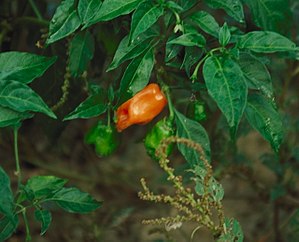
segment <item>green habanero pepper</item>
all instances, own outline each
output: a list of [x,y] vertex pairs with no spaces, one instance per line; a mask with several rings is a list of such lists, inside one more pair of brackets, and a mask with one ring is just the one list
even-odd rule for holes
[[95,145],[95,151],[100,157],[107,156],[111,154],[115,151],[119,144],[118,134],[115,127],[113,126],[105,125],[101,123],[103,122],[99,122],[94,126],[92,127],[86,135],[85,137],[85,141],[87,144],[91,144]]
[[[165,118],[163,118],[163,119],[157,122],[149,132],[148,132],[144,141],[144,143],[146,150],[150,157],[151,157],[156,160],[158,160],[158,158],[155,153],[162,140],[171,136],[174,135],[174,129],[172,123],[169,119]],[[168,156],[172,150],[173,146],[171,143],[167,149],[166,153],[167,153]]]
[[193,119],[198,122],[203,121],[207,119],[207,115],[205,110],[205,106],[203,102],[196,100],[192,102],[188,107],[187,113],[189,118]]

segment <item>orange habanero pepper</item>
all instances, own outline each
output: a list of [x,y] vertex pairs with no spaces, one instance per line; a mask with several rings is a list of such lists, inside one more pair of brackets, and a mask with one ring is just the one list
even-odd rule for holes
[[116,127],[119,132],[134,124],[145,124],[149,122],[161,112],[167,103],[167,100],[165,96],[158,85],[153,83],[147,86],[130,99],[124,103],[118,108],[116,113],[117,119]]

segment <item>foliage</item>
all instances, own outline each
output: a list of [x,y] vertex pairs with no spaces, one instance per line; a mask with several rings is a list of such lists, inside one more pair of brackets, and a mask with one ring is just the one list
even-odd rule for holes
[[[62,0],[56,7],[49,22],[39,9],[47,9],[49,2],[32,0],[27,2],[32,10],[31,16],[21,16],[35,24],[48,27],[47,33],[42,35],[36,45],[43,50],[18,51],[14,45],[4,48],[11,30],[17,25],[8,13],[1,22],[0,47],[4,49],[0,54],[0,128],[13,129],[16,166],[18,184],[15,190],[11,188],[10,178],[0,166],[0,186],[1,190],[0,207],[0,241],[12,236],[19,224],[21,214],[26,225],[26,240],[31,240],[26,214],[29,208],[33,208],[36,220],[41,223],[41,235],[45,234],[52,221],[51,211],[45,206],[50,203],[72,213],[89,213],[102,205],[89,195],[75,188],[65,186],[66,180],[52,176],[34,176],[24,183],[18,154],[18,131],[27,119],[35,119],[37,112],[60,122],[78,119],[97,119],[97,124],[86,136],[86,143],[94,145],[99,156],[105,156],[117,151],[121,135],[116,134],[115,124],[118,120],[113,115],[121,105],[152,83],[158,83],[168,100],[168,110],[163,112],[160,126],[166,119],[169,132],[165,134],[154,126],[145,137],[145,145],[151,157],[157,159],[177,193],[173,196],[152,194],[143,179],[142,182],[144,193],[140,193],[141,199],[168,203],[185,215],[149,221],[177,228],[185,221],[194,220],[199,227],[204,226],[208,228],[216,241],[243,241],[242,224],[233,219],[225,218],[222,208],[224,191],[218,179],[230,169],[239,171],[237,141],[244,133],[243,127],[257,131],[270,145],[272,152],[261,158],[262,162],[277,178],[273,187],[263,192],[275,206],[286,197],[296,195],[296,190],[292,184],[298,181],[298,172],[287,175],[298,166],[298,135],[294,137],[291,133],[299,131],[299,126],[289,104],[288,94],[294,78],[298,76],[298,27],[293,19],[298,17],[298,5],[296,1],[244,0],[207,0],[203,1],[187,0],[77,0]],[[183,178],[175,173],[175,169],[168,166],[167,154],[180,152],[186,161],[187,167],[183,175],[188,180],[187,185],[182,182]],[[290,231],[298,231],[297,212],[282,225],[289,227],[284,234],[275,224],[276,234],[289,238],[296,238]],[[49,87],[55,78],[62,80],[60,98],[49,88],[49,94],[35,86],[35,79]],[[11,8],[11,1],[3,1],[0,12]],[[242,163],[240,168],[252,169],[253,163],[249,160]],[[219,222],[215,223],[212,218],[212,208],[218,212]],[[176,142],[177,148],[164,150],[163,145]],[[252,184],[256,184],[254,176],[247,176]],[[282,76],[283,66],[289,67]],[[133,122],[139,124],[144,124],[149,122]],[[131,132],[134,126],[125,131]],[[192,186],[193,192],[186,186]]]

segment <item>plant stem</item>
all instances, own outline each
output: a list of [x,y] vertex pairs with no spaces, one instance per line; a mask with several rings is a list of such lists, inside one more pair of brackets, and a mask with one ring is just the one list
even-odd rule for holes
[[31,241],[31,238],[29,225],[28,220],[26,214],[26,210],[25,208],[22,212],[23,217],[25,225],[26,231],[26,241]]
[[171,99],[168,85],[166,89],[165,87],[165,91],[168,103],[169,111],[169,119],[172,121],[174,118],[174,109]]
[[43,18],[39,10],[34,1],[35,0],[29,0],[29,2],[34,12],[39,20],[43,20]]
[[16,173],[18,180],[18,190],[20,187],[22,178],[20,164],[18,150],[18,127],[14,127],[14,149],[16,165]]

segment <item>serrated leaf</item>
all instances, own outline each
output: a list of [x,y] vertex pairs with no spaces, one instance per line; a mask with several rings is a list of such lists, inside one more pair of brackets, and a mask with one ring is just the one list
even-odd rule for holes
[[97,201],[93,198],[87,193],[82,192],[76,188],[63,188],[56,193],[51,200],[55,201],[61,208],[68,212],[75,213],[87,213],[92,211],[100,207],[102,203]]
[[240,0],[225,0],[227,1],[219,0],[206,0],[206,1],[211,8],[218,9],[224,9],[226,13],[232,17],[239,22],[242,23],[244,22],[244,15],[243,8],[242,4]]
[[224,222],[225,230],[217,240],[217,242],[243,242],[244,237],[242,229],[240,225],[237,220],[225,218]]
[[283,129],[281,117],[277,111],[273,106],[268,99],[261,95],[256,93],[255,93],[248,96],[248,101],[247,106],[245,111],[246,117],[251,126],[255,128],[271,145],[274,151],[277,152],[279,151],[279,148],[283,138]]
[[109,66],[107,70],[108,71],[110,71],[116,68],[125,61],[128,60],[132,59],[138,56],[143,53],[146,49],[145,46],[147,46],[150,44],[151,40],[152,37],[157,36],[157,33],[153,31],[146,31],[142,36],[138,37],[138,41],[134,41],[130,45],[129,40],[129,35],[125,36],[121,41],[117,49],[111,64]]
[[32,176],[27,182],[25,186],[25,189],[32,191],[33,196],[36,198],[40,198],[45,197],[52,196],[54,192],[61,189],[66,183],[67,181],[66,179],[62,179],[54,176]]
[[22,120],[27,119],[33,117],[33,114],[25,112],[18,112],[11,109],[0,106],[0,127],[15,126],[19,124]]
[[40,235],[44,235],[48,229],[50,225],[52,220],[52,216],[50,211],[46,210],[42,210],[36,209],[34,213],[35,217],[36,220],[40,222],[41,222],[41,230]]
[[16,111],[19,112],[31,111],[44,113],[45,114],[52,118],[56,118],[55,114],[52,111],[44,102],[39,95],[34,92],[31,88],[24,84],[16,81],[0,81],[0,106],[7,107]]
[[178,45],[187,46],[192,47],[190,46],[204,47],[206,43],[205,37],[200,34],[191,33],[187,33],[180,36],[167,42],[167,45],[175,44]]
[[252,18],[255,24],[265,30],[285,32],[286,29],[289,30],[291,21],[290,16],[291,18],[291,14],[290,7],[288,1],[282,0],[244,0],[245,4],[249,6],[252,16]]
[[6,173],[2,168],[0,165],[0,195],[1,193],[0,200],[0,213],[8,217],[8,219],[13,219],[14,202],[13,195],[10,184],[10,179]]
[[220,29],[219,25],[215,19],[212,15],[204,11],[200,11],[196,12],[190,16],[190,19],[197,24],[199,28],[200,28],[205,32],[217,38],[218,38],[219,29]]
[[226,46],[229,42],[231,37],[231,35],[230,31],[226,22],[225,22],[223,26],[220,28],[219,33],[219,37],[218,37],[220,45],[222,46]]
[[84,28],[89,27],[89,26],[98,22],[104,21],[108,21],[118,17],[122,15],[124,15],[128,14],[134,10],[140,2],[140,0],[105,0],[102,5],[98,12],[97,11],[92,19],[84,25]]
[[124,73],[120,83],[120,101],[122,102],[125,97],[134,95],[135,94],[139,91],[143,89],[148,83],[150,79],[151,74],[154,64],[154,57],[153,48],[151,45],[145,52],[144,54],[138,57],[134,58],[131,62],[127,67]]
[[14,232],[18,226],[19,222],[18,217],[16,214],[14,217],[13,215],[13,219],[10,219],[6,216],[1,218],[0,221],[0,241],[4,241],[10,237]]
[[212,56],[207,59],[204,64],[203,69],[203,74],[208,91],[209,95],[215,100],[218,106],[226,118],[228,123],[234,134],[241,119],[246,105],[247,97],[247,86],[243,76],[243,74],[238,64],[228,57],[227,56],[221,57]]
[[75,0],[65,0],[61,2],[61,3],[57,8],[49,26],[49,35],[46,41],[46,44],[50,44],[55,42],[69,35],[77,30],[81,24],[81,21],[75,8],[74,3],[75,5]]
[[80,18],[83,25],[87,23],[93,18],[97,11],[99,11],[100,8],[102,3],[100,0],[79,0],[78,7],[78,14]]
[[[188,118],[187,117],[176,110],[175,111],[175,119],[177,130],[177,136],[189,139],[201,145],[205,153],[208,160],[210,160],[210,145],[209,138],[204,128],[197,122]],[[202,163],[200,159],[200,154],[196,151],[194,149],[190,148],[183,144],[178,144],[178,148],[189,164],[193,167],[198,165]]]
[[243,49],[248,49],[255,52],[262,53],[270,53],[282,51],[294,51],[298,48],[296,48],[296,44],[287,38],[277,33],[268,31],[254,31],[246,34],[240,37],[237,43],[238,48]]
[[134,12],[132,16],[131,26],[130,35],[130,44],[142,33],[149,29],[152,25],[156,23],[160,16],[162,16],[164,11],[162,6],[156,6],[150,1],[146,1],[140,3]]
[[13,80],[28,84],[36,78],[42,76],[47,69],[56,61],[57,57],[46,57],[24,52],[9,51],[11,52],[6,52],[0,53],[0,80]]
[[65,117],[64,117],[63,121],[80,118],[86,119],[98,116],[104,113],[107,109],[107,105],[103,103],[101,94],[94,94],[89,97],[78,106],[75,110],[70,113]]
[[259,90],[269,99],[273,99],[273,90],[271,78],[270,74],[266,66],[258,59],[252,55],[247,53],[240,53],[238,64],[239,64],[245,78],[247,82],[248,88],[252,89]]
[[95,49],[93,36],[88,32],[90,31],[86,31],[84,32],[80,32],[74,36],[74,37],[71,42],[70,46],[69,65],[72,76],[77,77],[79,76],[86,70],[89,63],[92,58],[93,58],[94,50]]

